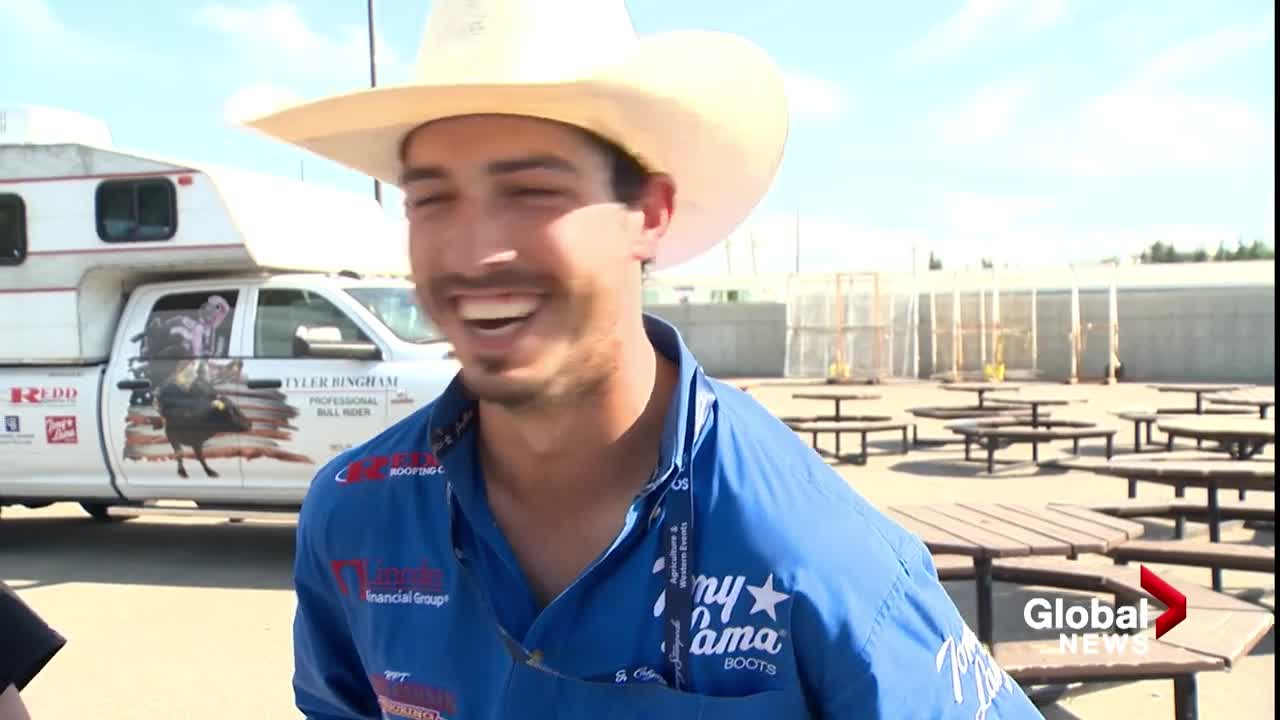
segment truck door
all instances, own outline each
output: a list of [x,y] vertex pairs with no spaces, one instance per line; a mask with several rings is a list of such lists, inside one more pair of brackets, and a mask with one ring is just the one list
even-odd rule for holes
[[219,491],[242,486],[240,433],[251,429],[251,421],[236,389],[242,381],[241,362],[235,355],[233,328],[239,325],[241,291],[233,286],[195,291],[179,290],[158,293],[132,305],[122,323],[122,333],[109,367],[104,390],[108,446],[115,455],[126,483],[138,497],[218,498]]
[[395,379],[383,366],[384,351],[372,339],[376,336],[320,290],[282,287],[258,288],[251,321],[245,368],[249,375],[279,386],[258,391],[255,401],[273,412],[272,421],[254,429],[254,447],[245,449],[245,487],[265,491],[265,497],[300,501],[319,467],[343,450],[369,438],[385,428]]

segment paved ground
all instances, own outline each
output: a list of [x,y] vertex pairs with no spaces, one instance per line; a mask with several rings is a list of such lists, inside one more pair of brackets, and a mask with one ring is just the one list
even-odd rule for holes
[[[36,719],[89,717],[104,720],[176,718],[295,718],[290,690],[290,627],[293,599],[290,590],[292,525],[232,524],[211,520],[139,520],[109,525],[94,524],[72,504],[36,510],[6,509],[0,524],[0,576],[70,638],[70,643],[30,688],[26,696]],[[978,465],[959,463],[960,448],[913,449],[907,456],[896,454],[897,442],[887,437],[873,445],[874,456],[866,467],[840,466],[839,473],[877,505],[946,500],[1044,501],[1114,498],[1124,494],[1124,482],[1076,472],[1020,470],[985,477]],[[1273,718],[1275,712],[1274,631],[1231,673],[1205,673],[1199,677],[1201,719]],[[1065,700],[1045,711],[1049,720],[1172,717],[1171,683],[1154,681],[1109,688]],[[1088,401],[1054,414],[1115,422],[1106,411],[1121,407],[1186,405],[1191,396],[1169,396],[1134,384],[1111,387],[1047,385],[1039,389]],[[920,404],[968,404],[971,397],[920,383],[860,388],[883,394],[883,399],[857,404],[869,412],[895,412]],[[778,414],[811,414],[828,411],[829,404],[791,399],[796,386],[764,385],[751,392]],[[1023,637],[1021,609],[1025,591],[997,585],[997,637]],[[1274,609],[1274,579],[1271,575],[1227,572],[1226,589]],[[951,582],[947,587],[972,624],[976,613],[971,582]],[[1157,567],[1158,572],[1174,581],[1208,583],[1208,570]],[[1274,544],[1272,532],[1245,530],[1237,524],[1226,539]],[[1131,427],[1119,422],[1118,448],[1131,443]],[[945,436],[939,423],[921,425],[921,436]],[[1169,536],[1169,526],[1153,521],[1148,536]],[[1171,492],[1144,484],[1144,497]],[[1012,455],[1030,457],[1027,449],[1015,448]]]

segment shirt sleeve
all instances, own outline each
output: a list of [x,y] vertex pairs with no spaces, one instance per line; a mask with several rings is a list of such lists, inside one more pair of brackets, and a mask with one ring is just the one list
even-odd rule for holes
[[20,691],[24,689],[66,643],[65,638],[47,624],[11,589],[0,580],[0,692],[12,685]]
[[298,522],[294,568],[294,580],[297,603],[293,629],[295,666],[293,680],[296,706],[308,720],[344,720],[381,717],[376,697],[366,676],[344,612],[334,586],[322,540],[327,533],[325,512],[316,506],[324,504],[322,498],[317,502],[305,503]]
[[939,580],[929,552],[917,541],[903,547],[902,571],[883,600],[860,647],[825,648],[824,658],[837,664],[837,675],[845,681],[825,688],[823,717],[829,720],[930,718],[940,720],[1044,720],[1042,715],[1017,684],[997,664],[967,625]]

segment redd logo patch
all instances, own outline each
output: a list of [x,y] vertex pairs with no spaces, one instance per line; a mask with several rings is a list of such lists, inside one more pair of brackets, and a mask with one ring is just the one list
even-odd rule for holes
[[45,420],[46,438],[48,444],[78,444],[78,437],[77,418],[73,416],[47,416]]
[[408,672],[385,671],[382,675],[370,675],[369,680],[378,698],[380,707],[387,716],[417,720],[446,720],[456,716],[458,704],[457,696],[452,691],[412,681]]
[[78,396],[77,388],[55,387],[38,388],[34,387],[12,387],[9,392],[8,399],[11,404],[74,404]]
[[435,456],[425,452],[396,453],[389,456],[374,456],[353,461],[336,475],[335,479],[338,483],[349,484],[370,481],[380,481],[398,477],[426,476],[443,474],[444,470]]

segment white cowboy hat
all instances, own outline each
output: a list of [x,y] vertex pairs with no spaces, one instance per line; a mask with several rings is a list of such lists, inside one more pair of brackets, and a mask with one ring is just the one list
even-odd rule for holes
[[746,219],[768,190],[780,163],[789,123],[782,73],[764,51],[744,39],[723,33],[683,31],[637,37],[623,0],[435,0],[431,5],[412,83],[367,89],[307,102],[246,121],[245,125],[393,185],[399,185],[399,145],[407,133],[427,121],[470,114],[511,114],[561,121],[593,131],[627,149],[651,170],[671,174],[678,188],[669,233],[662,239],[653,266],[667,267],[693,257],[715,245]]

